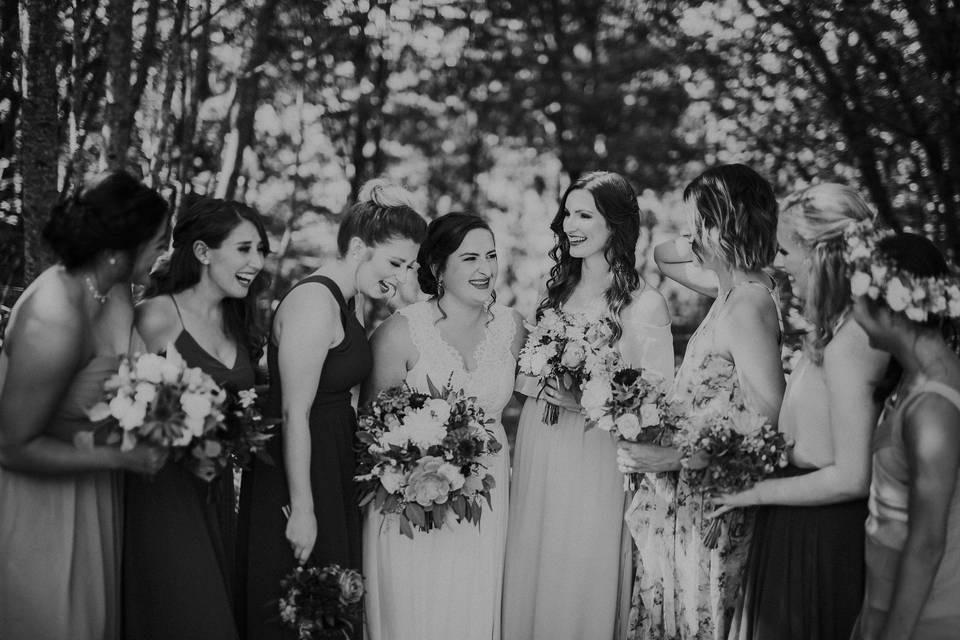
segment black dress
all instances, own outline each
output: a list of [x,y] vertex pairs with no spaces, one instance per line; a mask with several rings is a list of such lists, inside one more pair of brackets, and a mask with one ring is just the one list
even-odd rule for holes
[[[125,491],[122,588],[123,636],[130,640],[159,639],[176,640],[235,640],[238,636],[232,607],[234,578],[232,553],[234,533],[233,519],[233,473],[225,472],[211,482],[205,482],[178,464],[169,463],[152,478],[127,473]],[[204,350],[184,327],[174,344],[188,366],[200,368],[224,388],[233,392],[254,388],[254,369],[244,345],[238,345],[236,361],[230,368]]]
[[[358,570],[362,569],[361,515],[357,502],[353,477],[355,472],[354,441],[357,421],[351,402],[351,389],[366,378],[372,368],[372,354],[363,328],[346,303],[338,286],[329,277],[309,276],[294,287],[312,283],[327,287],[337,299],[345,335],[343,341],[328,352],[310,412],[309,421],[311,441],[310,478],[317,521],[317,538],[309,563],[321,566],[334,563]],[[239,517],[238,557],[241,563],[239,571],[245,584],[246,639],[251,640],[297,636],[280,622],[278,608],[280,582],[296,565],[291,547],[285,535],[286,521],[283,509],[290,501],[283,460],[281,433],[270,441],[269,451],[276,464],[272,466],[257,460],[244,476]],[[275,417],[281,414],[282,381],[279,376],[277,346],[272,336],[268,348],[268,362],[271,384],[268,406]],[[363,637],[359,621],[355,625],[355,638]]]
[[[753,539],[747,567],[743,608],[738,638],[754,640],[848,640],[862,603],[864,592],[864,524],[867,514],[866,499],[858,499],[846,502],[819,506],[764,506],[757,509]],[[783,476],[800,476],[815,470],[789,466]]]

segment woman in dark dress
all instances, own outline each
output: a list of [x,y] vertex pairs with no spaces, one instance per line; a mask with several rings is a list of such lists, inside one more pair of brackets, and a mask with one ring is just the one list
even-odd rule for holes
[[[257,462],[244,479],[240,512],[240,558],[245,558],[246,636],[249,640],[297,636],[281,624],[277,605],[281,580],[298,564],[339,565],[361,570],[361,520],[354,489],[354,436],[357,420],[351,402],[351,388],[366,379],[373,362],[365,333],[350,304],[357,293],[376,299],[390,298],[415,262],[419,242],[425,234],[426,222],[408,205],[405,191],[379,182],[348,211],[338,231],[338,258],[297,283],[283,298],[275,313],[268,349],[271,389],[269,400],[271,415],[282,416],[282,433],[269,444],[275,467]],[[362,637],[361,621],[354,621],[354,638]]]
[[[129,477],[126,490],[123,568],[124,637],[132,639],[207,640],[235,640],[238,636],[233,610],[233,552],[234,524],[233,475],[229,470],[208,484],[180,465],[169,463],[152,481]],[[195,201],[175,224],[172,253],[154,272],[147,299],[137,307],[137,327],[149,351],[158,352],[174,346],[189,367],[198,367],[232,393],[255,387],[254,364],[262,353],[263,341],[255,320],[256,296],[266,285],[262,270],[269,243],[262,223],[256,211],[239,203],[205,198]]]

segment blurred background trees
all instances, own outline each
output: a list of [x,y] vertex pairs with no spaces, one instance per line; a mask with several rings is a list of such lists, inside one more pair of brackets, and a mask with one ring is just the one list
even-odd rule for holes
[[[243,199],[270,219],[276,292],[332,254],[339,215],[365,180],[382,174],[409,186],[427,216],[461,208],[485,215],[496,231],[501,260],[500,299],[529,313],[536,304],[552,242],[547,227],[564,186],[584,172],[603,168],[626,174],[640,195],[645,220],[638,253],[652,282],[660,282],[646,261],[651,243],[677,232],[683,223],[678,194],[687,180],[714,162],[746,162],[771,179],[781,195],[815,181],[838,180],[858,185],[888,225],[925,232],[955,258],[960,250],[960,37],[960,7],[948,0],[720,0],[712,2],[677,0],[4,0],[0,13],[0,283],[4,304],[50,260],[37,239],[49,205],[101,170],[122,167],[144,178],[179,206],[192,194]],[[703,301],[665,286],[679,326],[695,323]]]

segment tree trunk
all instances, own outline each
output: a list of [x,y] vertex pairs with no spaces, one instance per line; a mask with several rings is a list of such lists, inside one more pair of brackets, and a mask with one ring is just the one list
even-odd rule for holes
[[231,134],[233,140],[228,144],[224,155],[225,159],[218,182],[216,195],[221,198],[233,199],[242,165],[243,154],[253,140],[254,120],[259,98],[259,85],[262,65],[266,63],[269,52],[269,39],[275,22],[278,0],[265,0],[257,13],[254,39],[250,52],[237,83],[236,106],[234,125]]
[[[0,203],[10,208],[0,210],[5,215],[17,215],[15,203],[18,196],[14,176],[20,173],[16,149],[20,111],[21,80],[18,50],[20,45],[19,14],[20,9],[18,0],[8,0],[0,6],[0,95],[9,98],[9,109],[0,122],[0,158],[8,160],[10,164],[0,171]],[[3,289],[0,293],[0,305],[12,306],[13,292],[8,285],[21,283],[23,278],[23,249],[22,228],[18,225],[0,224],[0,243],[5,249],[0,256],[0,285]],[[0,311],[0,328],[2,328],[4,314]]]
[[24,11],[21,17],[21,29],[23,52],[23,93],[20,156],[22,171],[22,211],[24,231],[24,274],[27,281],[34,279],[53,259],[42,240],[41,232],[48,217],[49,208],[58,200],[58,176],[59,144],[61,124],[58,115],[57,47],[50,45],[59,41],[59,0],[24,0]]
[[103,148],[105,155],[101,155],[101,168],[112,170],[124,169],[127,164],[127,155],[134,115],[137,105],[132,104],[131,63],[133,48],[132,34],[133,22],[133,3],[128,0],[110,0],[107,8],[109,29],[106,49],[107,65],[107,101],[103,129]]
[[157,139],[155,154],[151,160],[150,171],[150,185],[156,188],[159,184],[159,178],[160,172],[167,160],[167,149],[170,136],[169,125],[174,88],[177,81],[177,75],[180,70],[183,43],[181,39],[185,14],[187,10],[186,0],[177,0],[173,26],[163,63],[165,71],[164,89],[155,130],[155,135]]

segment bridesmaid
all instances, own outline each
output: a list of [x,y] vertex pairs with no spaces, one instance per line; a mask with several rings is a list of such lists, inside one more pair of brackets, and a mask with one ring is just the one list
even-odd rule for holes
[[113,640],[119,636],[120,509],[119,470],[154,474],[166,460],[161,450],[141,446],[125,453],[112,446],[80,446],[75,437],[92,426],[84,413],[102,397],[104,381],[118,369],[120,356],[129,350],[133,316],[131,283],[143,281],[166,244],[169,220],[167,202],[158,194],[125,173],[113,173],[78,196],[54,207],[42,234],[60,261],[46,270],[27,288],[12,310],[0,358],[0,578],[0,635],[11,640]]
[[865,331],[849,317],[850,289],[844,262],[844,231],[852,224],[874,218],[867,205],[853,188],[828,182],[802,190],[784,200],[777,232],[784,266],[794,280],[812,328],[807,335],[803,355],[788,382],[779,418],[780,429],[795,441],[784,477],[763,481],[742,493],[715,498],[719,515],[733,508],[759,505],[749,559],[742,615],[732,636],[745,639],[847,640],[862,602],[864,573],[862,535],[870,470],[870,441],[880,410],[874,401],[875,385],[882,378],[889,359],[886,353],[870,348]]
[[[125,498],[123,573],[124,637],[132,639],[209,640],[238,638],[232,607],[232,560],[233,474],[228,471],[208,484],[180,465],[168,464],[154,479],[129,478]],[[256,297],[267,285],[262,270],[269,243],[258,212],[240,203],[200,197],[180,216],[174,229],[172,252],[156,268],[145,300],[137,308],[137,328],[149,352],[160,352],[172,345],[190,367],[199,367],[229,392],[236,393],[254,387],[254,364],[263,350],[263,337],[256,324]]]
[[[513,467],[503,603],[503,637],[509,639],[610,639],[621,636],[618,617],[629,609],[630,537],[624,530],[625,497],[622,477],[615,464],[616,447],[609,434],[598,429],[587,430],[577,394],[552,384],[543,391],[543,398],[560,407],[559,423],[550,425],[543,423],[544,400],[537,400],[538,390],[528,377],[517,386],[528,395],[521,414]],[[635,248],[639,233],[639,208],[634,192],[624,177],[607,171],[587,174],[567,188],[551,227],[558,241],[551,254],[555,261],[547,287],[547,296],[538,310],[557,309],[613,324],[617,346],[627,362],[672,378],[673,356],[668,309],[662,295],[644,282],[635,269]]]
[[[354,489],[354,436],[356,421],[350,390],[366,378],[372,365],[370,346],[351,304],[357,293],[379,300],[392,296],[415,262],[418,246],[426,231],[426,222],[411,208],[406,191],[381,182],[363,188],[370,195],[350,208],[340,226],[337,240],[339,257],[291,287],[276,309],[267,353],[271,384],[269,401],[271,414],[283,417],[282,432],[271,441],[270,452],[276,467],[255,462],[252,472],[244,479],[240,517],[240,557],[246,560],[245,636],[251,640],[297,636],[281,624],[277,607],[280,581],[298,564],[337,565],[362,570],[360,516]],[[361,621],[357,620],[352,638],[362,638]]]
[[457,523],[452,512],[443,528],[428,533],[416,532],[412,540],[400,533],[396,519],[368,508],[364,528],[364,573],[367,580],[367,637],[371,640],[495,640],[500,638],[500,615],[508,505],[509,458],[506,436],[499,416],[513,394],[517,355],[526,336],[519,313],[495,303],[494,287],[499,269],[492,231],[482,217],[452,212],[433,220],[418,255],[420,288],[432,298],[405,307],[382,324],[372,338],[374,369],[364,388],[365,399],[372,399],[378,391],[403,384],[429,394],[429,380],[463,390],[468,397],[475,397],[491,422],[487,426],[505,447],[484,463],[495,481],[490,506],[484,504],[481,524]]
[[[853,638],[867,640],[944,640],[957,638],[960,627],[960,418],[960,364],[956,352],[958,334],[955,322],[960,315],[960,283],[932,242],[918,235],[905,234],[877,241],[873,267],[888,266],[886,274],[870,270],[870,284],[890,296],[876,300],[862,295],[854,299],[853,316],[868,334],[871,345],[888,352],[902,370],[894,395],[889,399],[874,438],[872,475],[866,531],[866,586],[863,607]],[[890,282],[896,277],[908,292],[925,292],[923,299],[915,294],[902,313],[891,310]]]
[[[655,249],[655,258],[664,274],[701,293],[718,296],[689,342],[672,391],[674,399],[694,404],[696,392],[703,386],[705,371],[716,371],[725,396],[749,405],[776,427],[785,382],[781,365],[779,309],[771,278],[762,270],[772,264],[776,251],[777,204],[770,184],[747,166],[734,164],[711,168],[689,183],[683,195],[692,212],[692,256],[688,242],[662,244]],[[636,639],[687,638],[725,640],[737,603],[737,595],[752,532],[752,514],[735,514],[724,523],[716,549],[707,549],[701,538],[708,525],[709,501],[689,486],[680,470],[680,456],[676,448],[622,443],[618,455],[622,472],[668,472],[654,483],[642,483],[629,516],[632,530],[650,532],[645,542],[638,545],[638,563],[629,634]],[[701,276],[705,269],[716,275],[708,281]]]

